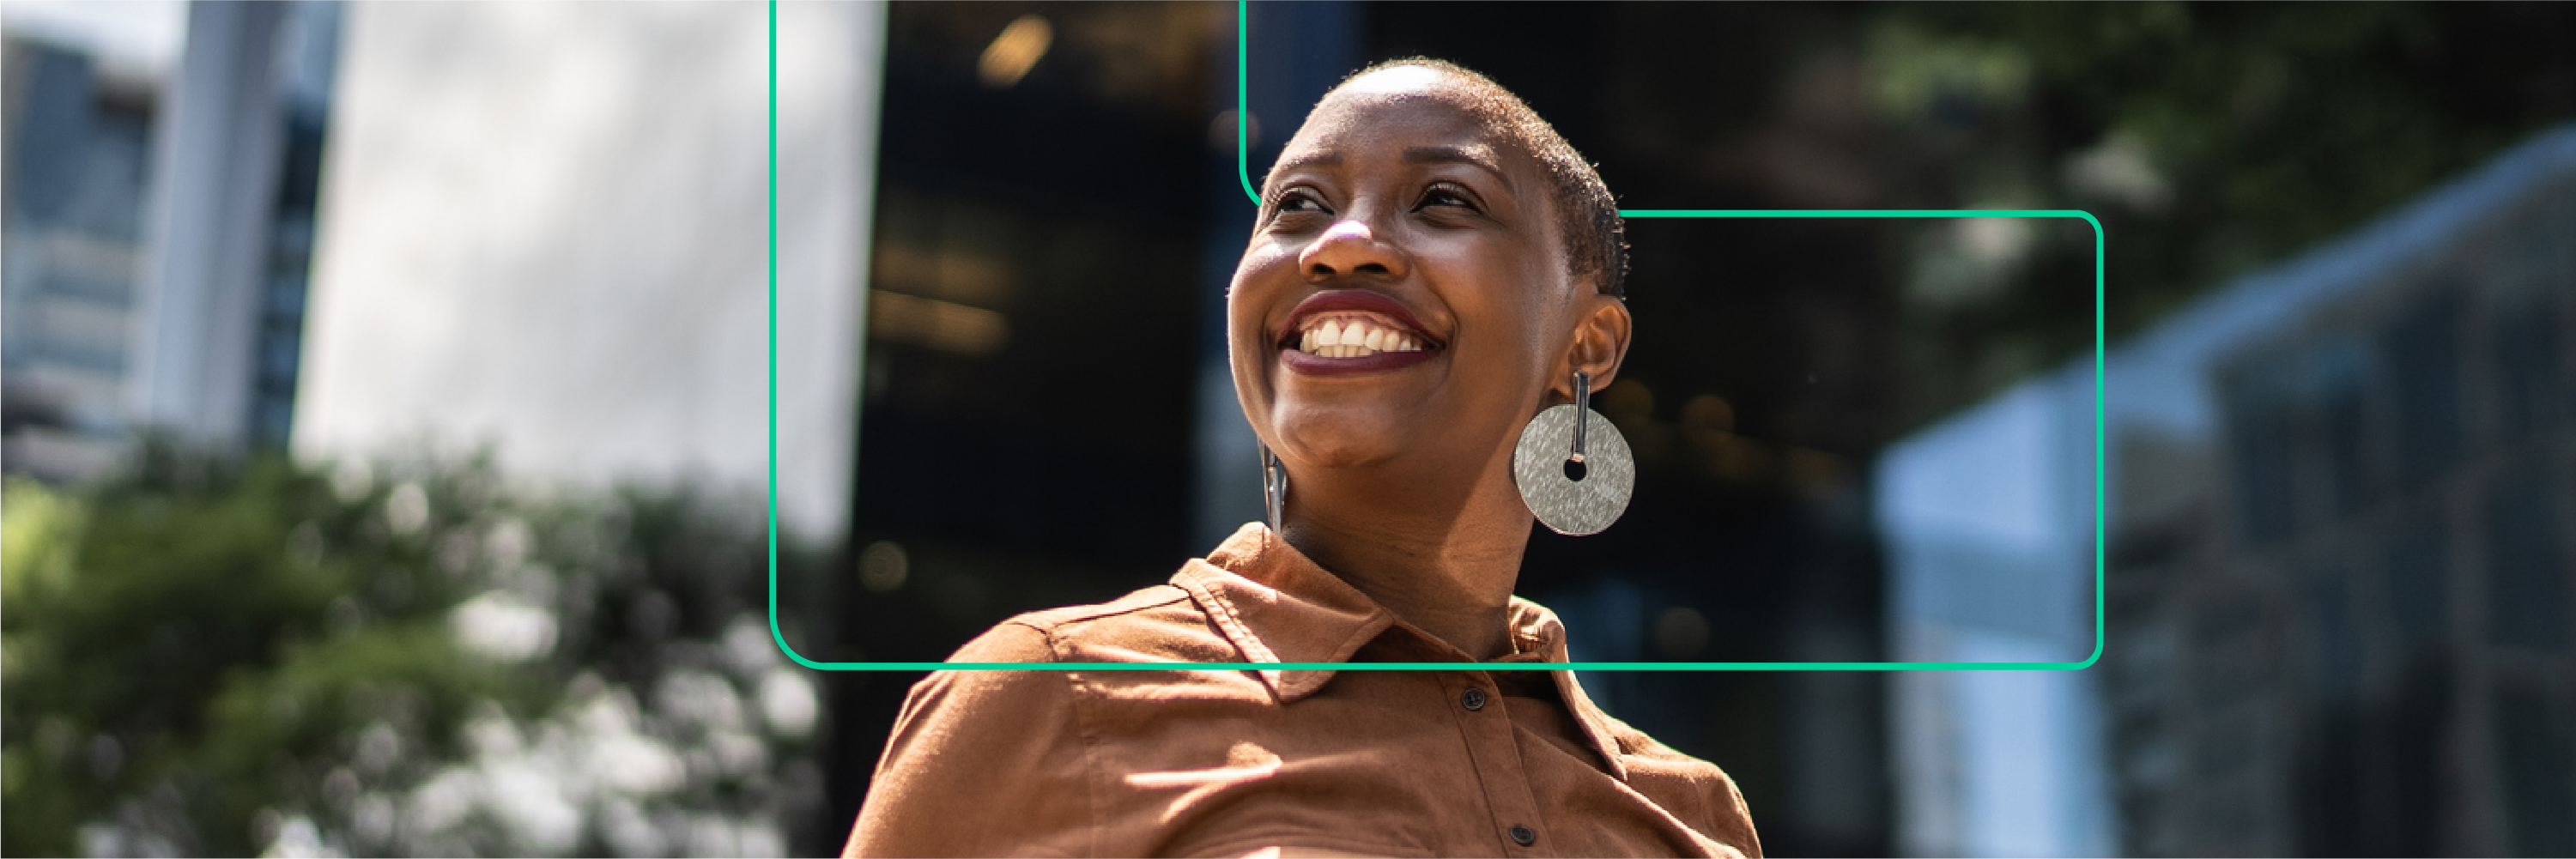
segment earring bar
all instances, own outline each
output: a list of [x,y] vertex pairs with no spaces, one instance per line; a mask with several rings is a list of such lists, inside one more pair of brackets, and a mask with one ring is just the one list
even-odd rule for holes
[[1580,463],[1584,461],[1586,448],[1585,435],[1588,422],[1589,378],[1586,372],[1578,370],[1574,372],[1575,378],[1574,390],[1577,409],[1574,418],[1573,444],[1570,461]]
[[1280,533],[1286,481],[1284,471],[1275,455],[1265,445],[1260,447],[1262,462],[1262,478],[1265,512],[1268,527],[1273,534]]

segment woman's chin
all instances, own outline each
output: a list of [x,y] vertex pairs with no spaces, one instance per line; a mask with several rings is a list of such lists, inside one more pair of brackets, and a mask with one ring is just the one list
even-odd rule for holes
[[1380,465],[1397,459],[1413,441],[1402,432],[1403,422],[1385,414],[1355,414],[1349,409],[1312,409],[1297,415],[1285,415],[1276,423],[1284,446],[1291,455],[1306,463],[1327,468],[1356,468]]

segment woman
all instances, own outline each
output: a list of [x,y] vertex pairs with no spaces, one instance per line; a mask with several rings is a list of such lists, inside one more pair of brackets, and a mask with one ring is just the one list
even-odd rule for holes
[[[937,672],[913,688],[848,845],[851,855],[1759,855],[1759,846],[1739,792],[1718,768],[1670,750],[1594,708],[1568,672],[1536,669],[1566,659],[1562,627],[1546,609],[1511,596],[1534,513],[1514,483],[1513,450],[1534,414],[1611,383],[1628,345],[1630,318],[1619,295],[1625,260],[1613,200],[1592,169],[1519,99],[1478,74],[1438,61],[1404,60],[1363,70],[1319,102],[1269,174],[1256,228],[1229,291],[1229,339],[1237,392],[1250,421],[1287,476],[1271,528],[1254,522],[1163,584],[1109,603],[1025,614],[990,630],[951,657],[956,662],[1253,662],[1250,670]],[[1278,663],[1453,662],[1457,671],[1259,670]]]

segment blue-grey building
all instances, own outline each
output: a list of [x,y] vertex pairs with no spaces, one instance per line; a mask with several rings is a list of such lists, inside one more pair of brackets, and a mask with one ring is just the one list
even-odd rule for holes
[[[2346,855],[2563,855],[2576,850],[2576,582],[2576,240],[2576,127],[2560,127],[2352,235],[2229,285],[2108,353],[2102,392],[2107,641],[2100,665],[2083,673],[1935,672],[1904,677],[1893,700],[1905,848],[1937,854]],[[2082,659],[2093,642],[2095,368],[2088,359],[2022,385],[1896,445],[1875,474],[1891,566],[1889,633],[1903,660]]]
[[[81,478],[109,465],[137,431],[152,429],[220,448],[276,447],[287,439],[300,365],[304,297],[325,131],[335,66],[340,7],[331,1],[272,1],[145,8],[8,34],[5,52],[5,218],[0,227],[0,294],[5,294],[5,334],[0,336],[0,383],[6,416],[0,440],[7,470],[58,479]],[[100,46],[135,40],[107,29],[147,27],[156,10],[185,18],[178,53],[157,64],[114,55]]]
[[159,84],[127,69],[103,68],[84,52],[12,35],[0,48],[6,89],[5,200],[0,206],[0,360],[0,434],[10,469],[62,474],[95,468],[109,457],[127,412],[125,387],[143,254],[143,200]]

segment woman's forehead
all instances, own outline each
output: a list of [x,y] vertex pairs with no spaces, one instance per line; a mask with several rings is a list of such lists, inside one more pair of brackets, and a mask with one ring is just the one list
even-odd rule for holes
[[1374,95],[1419,94],[1458,89],[1457,83],[1449,73],[1429,66],[1415,65],[1397,65],[1376,70],[1349,80],[1335,89],[1335,94]]
[[[1458,92],[1444,89],[1358,90],[1346,85],[1316,108],[1283,151],[1279,164],[1284,168],[1312,164],[1336,166],[1353,159],[1415,162],[1461,161],[1488,167],[1512,179],[1535,167],[1535,159],[1512,141]],[[1355,84],[1399,70],[1387,70],[1359,79]]]

